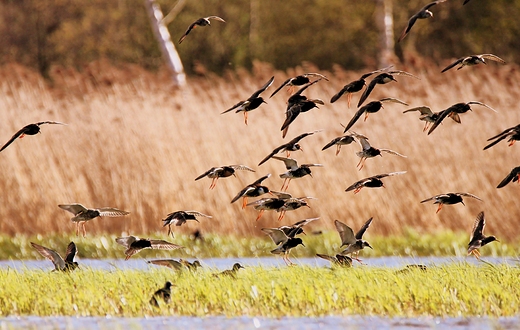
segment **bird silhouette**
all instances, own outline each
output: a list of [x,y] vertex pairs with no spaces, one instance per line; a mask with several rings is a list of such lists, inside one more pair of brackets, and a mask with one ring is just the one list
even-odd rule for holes
[[425,19],[433,17],[433,13],[429,10],[428,9],[435,5],[439,3],[445,2],[447,0],[437,0],[439,1],[435,1],[428,4],[422,8],[415,14],[410,18],[407,25],[400,36],[398,40],[398,42],[399,42],[405,38],[417,20],[418,19]]
[[180,45],[183,41],[192,30],[198,26],[211,26],[210,20],[212,19],[226,23],[225,22],[225,20],[217,16],[210,16],[206,17],[200,18],[194,22],[190,24],[188,28],[178,41]]
[[485,60],[491,60],[503,64],[507,64],[504,60],[497,56],[492,54],[483,54],[479,55],[472,55],[460,58],[443,69],[440,73],[443,73],[460,64],[460,66],[456,69],[459,70],[466,66],[473,66],[479,64],[487,64]]
[[46,124],[52,124],[67,125],[64,123],[53,121],[42,121],[44,122],[39,122],[27,125],[22,128],[13,135],[10,140],[5,143],[0,150],[0,152],[4,150],[6,148],[18,138],[22,138],[26,135],[35,135],[39,133],[41,133],[40,128],[41,125]]

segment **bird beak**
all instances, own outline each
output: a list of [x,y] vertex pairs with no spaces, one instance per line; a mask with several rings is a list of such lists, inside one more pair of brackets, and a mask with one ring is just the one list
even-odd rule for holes
[[367,247],[372,248],[370,249],[374,249],[370,246],[372,245],[367,244]]
[[301,245],[305,247],[305,246],[302,242]]
[[461,203],[465,206],[464,202],[462,200]]

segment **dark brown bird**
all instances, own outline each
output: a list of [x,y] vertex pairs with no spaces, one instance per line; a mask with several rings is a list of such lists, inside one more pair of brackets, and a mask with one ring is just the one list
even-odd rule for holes
[[159,240],[141,239],[132,235],[127,237],[119,237],[115,239],[118,244],[123,245],[126,249],[125,253],[126,257],[125,260],[127,260],[133,255],[139,252],[144,249],[156,249],[171,250],[183,248],[182,246],[171,243],[164,240]]
[[256,219],[257,222],[263,214],[265,210],[274,210],[280,213],[278,220],[281,221],[287,211],[292,211],[304,206],[310,207],[306,201],[308,199],[313,199],[313,197],[299,197],[297,198],[288,193],[272,191],[270,191],[278,197],[274,198],[263,198],[253,202],[247,204],[247,206],[254,206],[255,210],[259,210],[260,211]]
[[151,298],[149,302],[152,306],[159,308],[159,304],[158,299],[162,299],[164,303],[169,304],[171,301],[171,289],[172,283],[168,281],[167,281],[164,286],[165,287],[161,288],[154,293]]
[[212,218],[212,216],[206,215],[197,211],[176,211],[168,214],[166,218],[161,220],[164,222],[163,227],[168,225],[168,235],[172,234],[173,238],[173,232],[171,229],[171,225],[180,226],[185,223],[189,220],[193,220],[199,222],[197,217],[201,217]]
[[291,180],[297,178],[301,178],[307,175],[312,176],[310,167],[323,167],[323,164],[303,164],[300,166],[298,166],[297,161],[291,158],[288,158],[276,156],[272,156],[273,159],[282,160],[285,164],[286,168],[288,171],[282,174],[280,174],[280,178],[284,178],[284,182],[281,188],[282,191],[287,190]]
[[472,110],[470,106],[472,104],[480,105],[485,107],[497,113],[497,111],[485,104],[481,102],[475,101],[471,101],[466,103],[458,103],[451,106],[447,109],[440,112],[438,117],[435,122],[428,131],[428,135],[432,133],[441,122],[447,117],[451,117],[456,116],[454,120],[457,122],[460,122],[460,118],[458,118],[458,115],[466,112]]
[[[427,130],[431,124],[435,122],[438,118],[441,112],[432,112],[432,110],[427,106],[419,106],[421,107],[417,107],[406,110],[402,113],[412,112],[415,111],[419,111],[420,113],[419,119],[422,121],[425,121],[425,125],[423,129],[423,132]],[[451,117],[455,122],[460,123],[460,119],[457,113],[454,113]]]
[[354,93],[361,91],[366,84],[366,78],[372,75],[386,70],[392,67],[392,65],[385,68],[374,71],[364,74],[357,80],[353,81],[346,85],[336,94],[331,98],[330,102],[333,103],[337,101],[340,97],[346,93],[347,97],[348,106],[350,109],[350,105],[353,92]]
[[308,77],[319,77],[320,79],[324,79],[328,81],[329,81],[327,77],[318,73],[304,73],[306,74],[299,75],[295,77],[290,78],[285,81],[271,94],[270,98],[272,97],[285,86],[289,86],[289,92],[292,93],[292,87],[298,86],[302,86],[309,83],[310,82],[310,78]]
[[319,220],[319,216],[315,218],[311,218],[302,220],[295,223],[289,226],[283,226],[276,228],[280,230],[281,230],[289,237],[294,237],[297,235],[301,234],[305,234],[302,227],[314,221]]
[[425,6],[410,18],[406,27],[399,38],[398,41],[399,42],[404,39],[411,29],[417,20],[418,19],[425,19],[433,17],[433,13],[430,11],[428,9],[435,5],[439,3],[445,2],[447,0],[440,0],[429,3]]
[[274,81],[274,75],[267,83],[258,90],[251,95],[247,100],[239,102],[232,107],[227,110],[220,113],[223,114],[236,109],[235,113],[244,112],[244,119],[246,126],[248,122],[248,112],[253,110],[259,107],[262,103],[266,103],[263,98],[258,96],[263,92],[270,86],[271,86]]
[[393,81],[398,82],[393,75],[400,75],[412,77],[418,79],[419,78],[407,72],[398,70],[396,71],[391,71],[382,73],[373,78],[361,96],[357,106],[359,108],[368,97],[377,84],[385,84],[389,83]]
[[437,213],[441,210],[444,204],[451,205],[459,203],[461,203],[465,206],[464,202],[462,197],[471,197],[476,199],[480,201],[482,201],[483,200],[473,194],[467,193],[445,193],[447,194],[442,194],[436,195],[430,198],[426,199],[420,202],[422,203],[430,201],[434,201],[434,204],[439,204],[438,208],[436,212]]
[[335,256],[331,256],[322,254],[317,254],[315,255],[323,259],[330,261],[333,266],[338,266],[347,268],[352,266],[352,258],[348,257],[349,256],[344,256],[340,254],[336,254]]
[[303,245],[305,247],[301,238],[295,238],[294,236],[296,231],[292,231],[293,236],[291,237],[286,234],[283,230],[276,228],[262,228],[262,231],[268,235],[278,247],[270,252],[276,254],[283,254],[283,258],[284,262],[288,265],[293,265],[293,262],[289,258],[289,253],[291,249],[299,245]]
[[342,145],[347,145],[352,143],[356,141],[355,136],[359,134],[353,132],[343,136],[337,137],[332,140],[322,148],[322,151],[327,149],[333,146],[334,145],[336,145],[336,157],[339,153]]
[[262,165],[264,163],[271,158],[271,157],[280,152],[286,152],[288,158],[290,156],[290,152],[299,150],[303,151],[302,147],[301,146],[298,142],[304,138],[310,135],[312,135],[316,133],[321,132],[321,130],[315,130],[317,131],[303,133],[294,138],[290,141],[277,147],[258,164],[258,166]]
[[364,106],[358,109],[358,110],[348,124],[345,126],[344,133],[348,131],[357,121],[364,113],[365,115],[364,121],[366,121],[370,113],[375,113],[384,108],[382,103],[388,102],[397,103],[405,105],[409,105],[407,103],[397,99],[389,97],[390,98],[384,98],[378,101],[373,101],[368,103]]
[[384,185],[381,179],[388,176],[400,175],[406,173],[406,171],[401,171],[399,172],[395,172],[377,175],[360,180],[356,182],[347,188],[345,191],[350,191],[354,190],[354,194],[357,194],[363,187],[376,188],[380,187],[384,187]]
[[480,212],[477,216],[473,227],[472,232],[468,246],[468,255],[473,254],[478,259],[480,259],[480,253],[478,249],[489,243],[494,241],[498,241],[495,236],[485,236],[483,232],[484,231],[485,223],[484,212]]
[[79,267],[78,263],[74,261],[77,251],[75,243],[71,242],[68,244],[64,260],[55,250],[39,245],[35,243],[31,242],[31,246],[37,250],[41,255],[50,260],[54,264],[55,268],[53,271],[63,271],[65,272],[72,271]]
[[147,261],[147,262],[155,265],[167,267],[177,271],[185,269],[185,268],[191,271],[195,270],[200,267],[202,267],[199,261],[195,260],[192,264],[188,260],[180,259],[179,261],[171,259],[155,259],[157,260],[153,260]]
[[231,201],[231,203],[236,202],[239,198],[243,197],[243,203],[242,208],[244,209],[247,204],[248,197],[257,197],[267,193],[270,193],[270,189],[266,186],[262,186],[261,184],[263,181],[271,176],[271,174],[262,177],[257,180],[251,184],[248,185],[239,192]]
[[501,188],[505,186],[511,182],[516,182],[520,183],[520,166],[513,168],[509,174],[498,184],[497,188]]
[[244,165],[229,165],[227,166],[213,167],[197,177],[195,180],[196,181],[207,176],[209,178],[213,179],[209,189],[213,189],[216,185],[218,179],[227,177],[232,176],[236,176],[235,173],[238,170],[245,170],[255,172],[252,168]]
[[195,21],[196,22],[191,23],[186,31],[181,37],[179,40],[180,45],[183,41],[191,31],[192,30],[198,26],[211,26],[210,19],[214,19],[225,23],[225,20],[217,16],[209,16],[207,17],[200,18]]
[[116,208],[105,207],[103,208],[89,209],[78,203],[72,204],[64,204],[58,205],[60,208],[72,213],[75,216],[71,218],[71,221],[76,222],[76,235],[77,237],[79,234],[80,225],[83,229],[83,236],[86,236],[85,222],[89,221],[98,217],[117,217],[127,215],[131,213],[129,212],[120,210]]
[[513,127],[507,129],[502,132],[501,133],[490,138],[486,141],[496,140],[484,147],[484,151],[485,150],[495,145],[501,141],[507,138],[508,138],[507,142],[509,142],[509,146],[512,146],[516,141],[520,141],[520,124]]
[[46,124],[52,124],[67,125],[65,124],[60,122],[50,121],[42,121],[44,122],[40,122],[32,124],[27,125],[22,128],[14,134],[8,142],[4,144],[0,150],[0,152],[4,150],[6,148],[18,138],[22,138],[26,135],[35,135],[39,133],[41,133],[40,128],[41,125]]
[[504,60],[497,56],[492,54],[482,54],[480,55],[472,55],[465,57],[460,58],[454,62],[449,65],[440,72],[443,73],[460,64],[460,66],[456,69],[459,70],[465,66],[473,66],[481,63],[486,64],[485,60],[491,60],[503,64],[507,64]]
[[236,273],[237,273],[239,269],[244,269],[244,267],[239,263],[235,263],[232,268],[233,269],[223,271],[219,273],[213,274],[214,277],[218,277],[227,276],[234,278],[236,278]]
[[373,218],[369,218],[365,223],[358,232],[354,235],[353,229],[341,222],[335,219],[335,225],[340,237],[342,243],[340,247],[346,246],[346,248],[339,254],[344,255],[350,254],[352,257],[355,252],[356,256],[351,258],[360,262],[362,261],[357,258],[358,252],[366,247],[373,249],[370,244],[366,241],[361,238],[372,222]]
[[398,156],[405,158],[407,158],[407,156],[401,154],[396,152],[389,149],[379,149],[371,146],[369,142],[368,143],[368,138],[360,134],[356,134],[357,139],[362,148],[363,149],[355,154],[361,158],[357,166],[361,170],[364,166],[366,159],[378,156],[382,156],[382,152],[383,152]]

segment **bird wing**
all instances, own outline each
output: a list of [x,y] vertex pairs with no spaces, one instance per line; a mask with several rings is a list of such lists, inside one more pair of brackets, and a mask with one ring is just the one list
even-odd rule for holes
[[134,242],[140,239],[134,236],[129,236],[127,237],[119,237],[115,239],[116,243],[117,243],[127,248]]
[[276,77],[272,76],[267,83],[263,85],[260,89],[255,92],[250,96],[249,100],[256,98],[269,87],[273,84],[275,78]]
[[468,193],[456,193],[457,195],[467,197],[471,197],[476,199],[480,201],[484,201],[482,199],[475,195]]
[[279,91],[290,82],[292,78],[290,78],[285,81],[271,94],[270,98],[271,98]]
[[171,259],[163,259],[161,260],[151,260],[146,262],[148,263],[168,267],[173,269],[178,270],[182,269],[183,265],[178,261]]
[[196,25],[199,20],[195,21],[196,22],[191,23],[185,32],[181,37],[179,40],[179,44],[181,44],[183,41],[191,31],[192,29],[196,27]]
[[293,145],[297,143],[302,139],[310,135],[320,132],[324,130],[314,130],[316,131],[302,133],[291,140],[286,144],[284,145]]
[[302,87],[295,93],[292,95],[290,96],[292,97],[297,95],[301,95],[301,93],[314,84],[320,81],[322,79],[320,78],[316,80],[309,83],[308,83]]
[[401,175],[406,173],[406,171],[400,171],[396,172],[393,172],[384,174],[380,174],[372,177],[380,179],[384,177],[390,176]]
[[372,179],[370,178],[367,178],[360,180],[354,183],[345,190],[347,192],[358,188],[362,186],[363,186],[364,183]]
[[322,151],[325,150],[338,143],[343,137],[339,137],[335,138],[327,144],[322,148]]
[[371,80],[362,94],[359,101],[357,106],[360,107],[363,103],[368,97],[374,88],[377,83],[377,77],[379,76],[377,76]]
[[285,200],[293,198],[293,197],[290,193],[282,192],[272,191],[270,192],[276,195],[278,199],[283,199]]
[[450,111],[451,107],[447,109],[442,111],[440,111],[437,119],[433,124],[429,130],[428,133],[428,135],[432,133],[435,129],[449,114],[453,113],[451,109]]
[[314,221],[319,220],[319,217],[315,217],[317,218],[311,218],[302,220],[295,223],[290,227],[296,228],[300,228]]
[[408,72],[399,70],[395,70],[393,71],[388,71],[387,73],[391,75],[401,75],[415,78],[416,79],[421,80],[420,78]]
[[243,197],[246,193],[255,189],[256,188],[251,185],[248,185],[239,192],[231,201],[231,203],[232,203],[236,202],[239,198]]
[[358,239],[362,239],[362,237],[370,225],[373,219],[373,217],[369,218],[371,219],[368,219],[358,232],[356,233],[355,238]]
[[520,172],[520,166],[518,167],[516,167],[513,169],[511,171],[499,184],[497,187],[497,188],[501,188],[505,186],[510,182],[516,177],[517,177]]
[[409,20],[407,25],[401,34],[398,40],[398,42],[402,41],[406,36],[409,32],[415,23],[418,17],[417,14],[414,14]]
[[168,242],[164,240],[150,240],[151,245],[151,249],[156,249],[171,250],[183,248],[183,246],[182,246]]
[[273,160],[274,159],[280,160],[284,162],[287,170],[294,170],[298,168],[298,165],[296,160],[291,158],[282,157],[278,156],[272,156]]
[[276,245],[282,244],[288,241],[288,237],[281,229],[275,228],[262,228],[261,230],[268,235],[273,241]]
[[54,121],[43,121],[41,122],[37,122],[36,125],[40,126],[44,124],[53,124],[64,125],[68,125],[65,123]]
[[31,242],[32,247],[36,249],[40,254],[51,261],[52,261],[55,266],[55,269],[57,269],[61,270],[65,268],[65,262],[63,259],[56,251],[46,247]]
[[325,165],[321,164],[302,164],[301,167],[322,167]]
[[368,143],[368,138],[362,135],[355,134],[357,135],[355,135],[357,138],[359,143],[363,150],[367,150],[371,148],[371,146],[369,142]]
[[345,127],[344,132],[342,133],[346,133],[357,121],[365,111],[365,108],[363,107],[359,109],[358,109],[351,120],[349,122]]
[[342,243],[340,247],[345,245],[349,245],[355,243],[356,239],[353,231],[350,227],[343,223],[338,220],[335,220],[335,225],[340,237]]
[[409,105],[405,102],[395,98],[389,97],[388,98],[384,98],[378,101],[382,103],[385,102],[390,102],[402,104],[407,106]]
[[88,210],[88,209],[83,206],[83,205],[76,203],[72,204],[62,204],[58,205],[60,208],[72,213],[72,214],[77,215],[81,212],[84,212]]
[[297,103],[293,105],[286,111],[286,118],[280,130],[282,131],[284,130],[297,118],[301,111],[302,105],[301,103]]
[[463,57],[458,59],[454,62],[453,62],[446,67],[440,72],[443,73],[448,70],[452,68],[461,63],[462,63],[462,61],[467,57]]
[[335,102],[347,91],[350,86],[350,84],[347,84],[336,94],[331,98],[330,103],[334,103]]
[[483,211],[478,214],[476,218],[472,229],[472,233],[470,238],[470,242],[474,240],[475,238],[478,239],[483,236],[483,232],[485,225],[485,220],[484,213]]
[[212,218],[212,216],[208,215],[202,213],[197,211],[190,210],[188,211],[183,211],[186,213],[190,215],[194,215],[195,217],[199,216],[208,218]]
[[65,261],[71,263],[73,262],[73,260],[77,253],[77,249],[75,244],[74,242],[70,242],[68,246],[67,245],[66,256]]
[[20,136],[26,132],[27,128],[30,125],[26,125],[28,126],[25,126],[14,134],[9,141],[4,144],[0,150],[0,152],[6,148],[15,140]]
[[209,16],[204,18],[208,20],[211,19],[212,19],[223,22],[225,23],[226,21],[220,17],[218,16]]
[[378,149],[382,152],[384,152],[395,155],[405,158],[406,158],[408,157],[392,150],[388,149]]
[[444,198],[448,198],[450,196],[446,194],[438,194],[440,195],[436,195],[432,197],[421,201],[420,203],[422,203],[436,200]]
[[100,214],[100,216],[113,217],[117,217],[127,215],[131,213],[126,211],[125,211],[117,209],[118,208],[103,207],[105,208],[100,208],[96,209]]
[[438,0],[433,2],[432,2],[424,6],[421,10],[422,11],[428,10],[431,7],[439,3],[441,3],[446,1],[448,0]]
[[252,186],[256,186],[260,185],[263,181],[271,176],[270,172],[269,174],[266,175],[258,179],[251,184],[249,185]]
[[502,64],[506,64],[506,62],[504,60],[497,56],[492,54],[483,54],[479,57],[486,59],[501,63]]
[[419,111],[421,115],[425,115],[429,116],[433,115],[433,113],[430,107],[426,106],[421,106],[413,108],[403,111],[403,113],[405,113],[415,111]]
[[327,81],[329,81],[329,79],[325,76],[319,73],[307,73],[303,75],[306,76],[310,76],[319,77],[326,80]]
[[237,103],[230,108],[220,113],[223,114],[224,114],[233,110],[237,108],[246,104],[247,103],[249,103],[249,101],[241,101]]
[[336,257],[322,254],[317,254],[315,255],[321,258],[329,261],[333,263],[337,263],[338,261]]
[[389,69],[393,67],[393,65],[390,65],[384,68],[369,72],[362,75],[360,79],[364,79],[363,80],[376,73],[378,73]]
[[195,180],[196,181],[208,175],[212,172],[216,171],[220,169],[221,171],[222,167],[213,167],[211,168],[202,174],[198,176]]
[[227,167],[230,167],[234,169],[235,170],[245,170],[253,172],[254,172],[256,171],[251,168],[247,166],[243,165],[230,165]]
[[477,101],[471,101],[467,103],[468,105],[473,104],[475,104],[483,106],[495,112],[497,112],[496,110],[489,106],[481,102]]

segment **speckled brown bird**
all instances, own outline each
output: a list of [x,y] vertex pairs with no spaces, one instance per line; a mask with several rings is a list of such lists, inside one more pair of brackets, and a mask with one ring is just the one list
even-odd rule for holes
[[276,228],[262,228],[261,230],[269,236],[278,247],[270,252],[276,254],[283,254],[283,259],[286,265],[293,265],[293,262],[289,258],[289,253],[291,249],[300,245],[305,246],[301,238],[295,238],[294,235],[292,237],[287,235],[283,230]]
[[332,140],[323,147],[322,150],[323,151],[335,145],[336,145],[336,156],[338,155],[343,145],[347,145],[352,143],[356,141],[355,137],[358,133],[353,132],[339,137],[337,137]]
[[226,276],[234,278],[236,278],[236,273],[237,273],[239,269],[244,269],[244,267],[239,263],[235,263],[231,269],[227,270],[225,270],[219,273],[213,274],[213,277],[221,277]]
[[[335,226],[340,236],[341,242],[342,243],[340,247],[347,246],[340,254],[342,255],[346,255],[350,254],[353,259],[361,263],[361,260],[357,256],[360,250],[364,249],[366,247],[373,249],[371,245],[366,241],[362,239],[362,237],[372,222],[373,218],[367,220],[358,232],[354,235],[353,229],[338,220],[335,220]],[[352,256],[356,253],[356,257]]]
[[[421,106],[413,108],[403,111],[403,113],[405,113],[419,111],[420,113],[419,119],[425,122],[425,125],[423,129],[423,132],[427,130],[431,124],[435,123],[435,122],[438,118],[441,112],[434,112],[427,106]],[[451,118],[456,122],[460,124],[461,123],[460,118],[457,113],[453,113],[453,115],[449,117]]]
[[404,71],[394,70],[395,71],[390,71],[382,73],[373,78],[361,96],[357,106],[360,107],[368,97],[377,84],[385,84],[389,83],[393,81],[397,82],[394,76],[401,75],[415,78],[421,80],[418,77],[410,73]]
[[356,153],[357,156],[361,158],[357,166],[361,170],[364,166],[366,159],[371,158],[378,156],[382,156],[382,152],[387,153],[405,158],[408,157],[392,150],[383,148],[379,149],[371,146],[369,142],[368,143],[368,138],[360,134],[356,134],[356,137],[362,149],[361,151]]
[[79,236],[80,225],[83,229],[83,237],[87,236],[86,235],[85,223],[89,221],[98,217],[115,217],[124,216],[130,214],[130,212],[125,211],[114,208],[107,207],[101,208],[89,209],[78,203],[74,203],[72,204],[64,204],[58,205],[60,208],[72,213],[75,216],[71,218],[71,221],[76,222],[76,236]]
[[173,232],[171,229],[171,225],[180,226],[185,223],[189,220],[193,220],[199,222],[197,218],[198,217],[212,218],[212,216],[206,215],[200,212],[191,210],[192,211],[176,211],[168,214],[165,219],[162,219],[163,223],[163,227],[168,225],[168,234],[173,236]]
[[292,151],[296,151],[298,150],[303,151],[302,147],[301,146],[298,142],[304,138],[308,136],[312,135],[316,133],[321,132],[321,130],[317,130],[312,132],[307,132],[299,135],[288,142],[279,146],[276,148],[259,163],[258,166],[262,165],[264,163],[276,154],[282,152],[286,152],[288,158],[289,156],[290,158],[290,152]]
[[310,82],[310,78],[308,77],[318,77],[321,79],[329,80],[327,77],[321,74],[317,73],[304,73],[306,74],[299,75],[295,77],[290,78],[285,81],[271,94],[270,98],[271,98],[279,91],[285,86],[289,86],[289,92],[292,93],[292,87],[298,86],[302,86],[309,83]]
[[407,103],[395,98],[388,97],[377,101],[373,101],[368,103],[364,106],[358,109],[349,123],[345,126],[344,133],[348,131],[357,121],[364,113],[365,115],[364,121],[366,121],[370,113],[375,113],[384,108],[383,103],[389,102],[402,104],[404,105],[408,105]]
[[213,19],[225,23],[225,20],[217,16],[210,16],[206,17],[200,18],[194,22],[190,24],[188,28],[178,41],[180,45],[190,32],[198,26],[211,26],[211,24],[210,20]]
[[172,283],[168,281],[167,281],[164,286],[165,287],[161,288],[154,292],[149,302],[153,307],[159,308],[159,300],[162,300],[165,304],[169,304],[171,301],[171,291]]
[[331,262],[332,266],[346,267],[347,268],[352,267],[352,258],[339,254],[334,255],[336,256],[331,256],[323,254],[316,254],[316,256],[329,261]]
[[284,182],[281,188],[282,191],[287,190],[291,180],[297,178],[301,178],[307,175],[312,176],[310,167],[323,167],[323,164],[303,164],[298,167],[297,161],[291,158],[282,157],[274,156],[271,158],[283,161],[288,171],[284,173],[280,174],[280,178],[284,178]]
[[239,198],[243,198],[242,210],[246,207],[248,198],[251,197],[258,197],[264,194],[270,193],[270,189],[266,186],[261,185],[262,182],[271,176],[271,174],[268,174],[258,179],[254,182],[248,185],[239,192],[231,201],[231,203],[236,202]]

